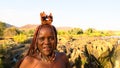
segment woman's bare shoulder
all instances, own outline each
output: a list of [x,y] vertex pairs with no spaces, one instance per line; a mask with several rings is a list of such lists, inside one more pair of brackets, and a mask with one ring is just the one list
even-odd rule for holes
[[73,68],[71,66],[68,58],[64,52],[60,52],[58,53],[60,58],[65,62],[66,66],[66,68]]
[[36,63],[35,62],[35,58],[34,57],[26,56],[20,65],[20,68],[32,68]]
[[63,52],[57,52],[58,56],[64,60],[68,59],[67,58],[66,54]]

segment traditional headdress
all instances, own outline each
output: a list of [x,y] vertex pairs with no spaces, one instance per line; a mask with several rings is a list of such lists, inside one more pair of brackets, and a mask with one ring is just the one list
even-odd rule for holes
[[47,24],[51,25],[52,21],[53,23],[53,17],[51,12],[49,15],[46,15],[44,11],[40,13],[41,20],[41,24]]

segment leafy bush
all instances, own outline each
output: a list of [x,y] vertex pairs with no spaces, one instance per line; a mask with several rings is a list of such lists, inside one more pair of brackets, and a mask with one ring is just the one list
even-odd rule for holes
[[74,35],[83,34],[83,30],[79,28],[74,28],[70,30],[69,29],[68,33]]
[[58,35],[65,35],[67,33],[63,30],[59,30],[58,33]]
[[15,42],[20,43],[24,43],[27,39],[27,35],[23,34],[18,34],[20,35],[17,35],[13,37]]

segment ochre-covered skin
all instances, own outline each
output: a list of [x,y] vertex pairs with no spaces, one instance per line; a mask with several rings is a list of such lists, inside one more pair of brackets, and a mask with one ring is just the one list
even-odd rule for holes
[[25,58],[21,65],[20,64],[20,68],[71,68],[68,60],[65,54],[63,53],[57,53],[56,58],[53,62],[51,62],[41,61],[40,59],[28,56],[26,57]]

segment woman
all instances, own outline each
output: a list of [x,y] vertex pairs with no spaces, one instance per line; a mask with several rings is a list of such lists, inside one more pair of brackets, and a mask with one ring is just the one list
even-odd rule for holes
[[30,46],[29,50],[27,54],[21,62],[17,67],[20,68],[71,68],[70,64],[69,63],[68,59],[65,54],[65,53],[56,52],[55,49],[56,51],[57,43],[57,33],[56,28],[52,25],[51,24],[53,20],[52,14],[48,15],[50,16],[46,15],[43,11],[41,14],[40,12],[41,20],[41,25],[37,26],[39,27],[37,28],[33,38],[32,43]]

